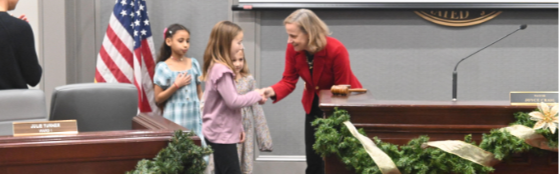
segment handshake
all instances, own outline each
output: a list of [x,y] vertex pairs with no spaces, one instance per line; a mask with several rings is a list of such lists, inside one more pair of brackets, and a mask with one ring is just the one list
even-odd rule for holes
[[265,87],[267,88],[256,89],[253,91],[257,91],[261,96],[261,100],[259,102],[260,105],[264,104],[267,100],[269,98],[275,96],[275,91],[270,87]]

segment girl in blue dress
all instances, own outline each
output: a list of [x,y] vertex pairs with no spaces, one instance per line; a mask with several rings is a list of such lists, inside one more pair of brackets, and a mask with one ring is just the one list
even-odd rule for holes
[[202,143],[205,147],[204,137],[202,133],[202,122],[200,110],[200,99],[202,95],[201,83],[198,77],[201,75],[200,65],[195,58],[189,58],[185,56],[189,49],[190,45],[190,33],[187,28],[179,24],[173,24],[164,30],[164,43],[162,44],[155,69],[154,80],[155,101],[160,106],[164,105],[163,114],[165,118],[174,122],[196,133],[202,141]]

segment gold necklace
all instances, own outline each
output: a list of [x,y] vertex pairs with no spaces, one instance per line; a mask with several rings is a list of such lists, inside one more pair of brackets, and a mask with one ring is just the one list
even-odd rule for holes
[[313,69],[313,65],[314,59],[312,60],[310,62],[307,54],[306,60],[308,64],[309,68],[309,69]]

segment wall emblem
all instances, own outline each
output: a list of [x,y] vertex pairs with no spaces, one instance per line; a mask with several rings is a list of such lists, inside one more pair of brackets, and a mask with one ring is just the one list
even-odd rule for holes
[[445,26],[458,27],[463,27],[468,26],[477,25],[490,20],[502,13],[502,11],[477,10],[476,10],[426,10],[422,11],[414,11],[417,15],[424,19],[437,24]]

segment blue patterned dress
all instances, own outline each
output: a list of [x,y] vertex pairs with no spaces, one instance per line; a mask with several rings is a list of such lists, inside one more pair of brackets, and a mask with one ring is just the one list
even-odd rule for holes
[[[158,85],[164,90],[165,90],[173,85],[176,77],[180,73],[186,72],[191,75],[191,80],[190,84],[180,88],[168,99],[164,109],[163,116],[167,119],[172,121],[196,133],[202,140],[204,140],[202,132],[202,122],[200,110],[200,103],[197,91],[197,85],[201,83],[198,77],[201,75],[200,65],[195,58],[190,58],[192,65],[190,69],[182,71],[172,71],[165,62],[158,62],[156,66],[154,77],[154,84]],[[205,144],[204,141],[201,142]]]

